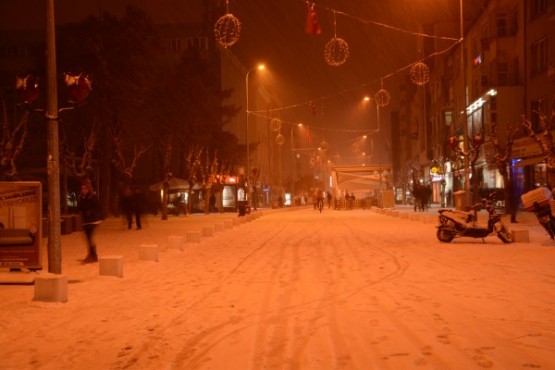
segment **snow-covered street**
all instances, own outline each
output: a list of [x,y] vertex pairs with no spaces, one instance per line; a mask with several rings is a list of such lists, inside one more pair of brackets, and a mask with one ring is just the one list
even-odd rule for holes
[[127,230],[121,220],[111,218],[102,224],[97,235],[99,254],[124,255],[124,277],[98,276],[98,264],[80,265],[78,259],[85,256],[85,241],[81,231],[62,236],[63,272],[68,278],[68,303],[33,302],[33,285],[0,285],[0,369],[209,369],[216,370],[275,369],[555,369],[555,246],[536,224],[519,225],[530,229],[530,242],[504,244],[494,235],[485,240],[464,238],[445,245],[435,238],[435,224],[392,217],[367,210],[335,211],[326,209],[321,214],[309,207],[287,211],[269,211],[261,217],[203,238],[200,243],[186,243],[184,250],[170,249],[160,252],[159,262],[138,260],[138,247],[145,242],[167,246],[168,235],[180,235],[208,224],[236,218],[235,214],[171,217],[167,222],[150,215],[142,230]]

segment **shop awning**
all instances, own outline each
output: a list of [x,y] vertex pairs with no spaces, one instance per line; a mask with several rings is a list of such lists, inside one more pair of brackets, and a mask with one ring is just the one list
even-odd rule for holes
[[518,162],[515,166],[516,167],[521,167],[538,164],[543,162],[546,159],[542,156],[538,157],[533,157],[524,159]]

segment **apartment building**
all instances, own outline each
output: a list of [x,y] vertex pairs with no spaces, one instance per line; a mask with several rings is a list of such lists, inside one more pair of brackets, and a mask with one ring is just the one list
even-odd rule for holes
[[[430,83],[412,90],[410,96],[403,98],[403,107],[399,109],[400,140],[405,140],[408,149],[401,157],[396,169],[402,171],[417,171],[421,181],[434,187],[434,202],[449,204],[448,196],[458,190],[468,188],[470,181],[477,181],[480,188],[504,188],[503,180],[493,160],[493,149],[488,140],[492,125],[496,124],[501,145],[506,145],[508,131],[519,126],[523,115],[531,120],[536,128],[538,124],[540,111],[545,115],[550,111],[555,95],[555,0],[491,0],[483,2],[483,7],[474,19],[465,19],[463,42],[443,53],[445,42],[429,41],[422,43],[428,54],[435,52],[439,55],[427,62],[430,66]],[[538,185],[555,185],[555,177],[546,167],[537,145],[520,130],[511,155],[511,168],[516,196]],[[447,143],[449,137],[456,136],[461,142],[479,136],[486,140],[480,149],[476,165],[475,179],[470,179],[464,159],[456,157]],[[452,22],[427,26],[427,32],[451,36],[460,30],[460,24]],[[407,101],[423,100],[417,108],[409,111],[411,105]],[[426,127],[422,130],[422,110],[424,111]],[[403,91],[411,90],[403,83]]]

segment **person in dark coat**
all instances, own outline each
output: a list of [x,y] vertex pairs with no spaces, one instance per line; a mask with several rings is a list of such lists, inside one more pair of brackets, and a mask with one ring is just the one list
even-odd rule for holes
[[87,180],[82,183],[80,193],[78,199],[78,208],[81,214],[83,228],[87,241],[88,252],[82,263],[91,263],[98,262],[98,259],[96,245],[94,239],[94,232],[101,221],[99,201],[93,190],[91,182]]
[[128,227],[128,229],[131,229],[132,225],[134,209],[134,202],[133,195],[134,197],[133,191],[130,185],[126,185],[126,186],[122,193],[120,200],[121,209],[125,215]]
[[[135,217],[135,221],[136,227],[139,231],[142,228],[141,223],[141,215],[143,211],[143,207],[146,201],[141,190],[140,186],[135,186],[133,190],[131,206],[131,210]],[[130,221],[128,217],[128,227],[131,228],[132,217]]]

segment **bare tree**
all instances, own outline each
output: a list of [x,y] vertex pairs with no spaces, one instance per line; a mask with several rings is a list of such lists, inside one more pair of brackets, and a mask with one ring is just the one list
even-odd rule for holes
[[8,121],[6,106],[3,100],[3,113],[2,134],[0,150],[0,178],[4,180],[13,181],[19,180],[19,175],[17,169],[16,162],[22,151],[28,134],[28,127],[29,111],[27,108],[19,121],[11,131]]
[[457,156],[464,157],[462,158],[467,159],[470,165],[470,172],[472,176],[472,191],[470,201],[473,205],[479,193],[479,184],[478,177],[476,173],[476,163],[479,157],[481,147],[484,143],[484,139],[483,130],[473,136],[468,136],[469,148],[465,151],[461,146],[457,137],[458,136],[452,136],[448,139],[448,143]]
[[70,170],[71,174],[80,180],[88,180],[92,176],[93,170],[92,161],[93,163],[93,155],[97,142],[100,125],[94,122],[89,133],[85,138],[83,144],[83,152],[82,156],[79,156],[74,152],[70,150],[65,136],[62,140],[61,145],[62,146],[61,155],[63,161],[66,167]]
[[539,132],[536,133],[533,128],[532,122],[523,115],[521,118],[521,124],[526,130],[528,134],[539,146],[546,163],[547,169],[555,169],[555,149],[553,136],[550,129],[555,125],[555,96],[552,100],[551,112],[549,117],[545,114],[539,111],[535,111],[539,119]]
[[493,148],[493,160],[496,164],[497,168],[503,179],[504,185],[505,209],[506,213],[511,215],[511,222],[513,223],[517,222],[516,217],[517,211],[518,209],[516,200],[514,199],[512,178],[510,168],[511,164],[512,152],[514,141],[519,131],[519,126],[515,125],[509,126],[507,130],[507,139],[504,147],[500,144],[497,123],[493,122],[490,127],[489,140]]
[[115,167],[119,170],[123,181],[127,184],[131,184],[133,177],[133,173],[137,165],[137,161],[150,149],[150,146],[146,146],[142,145],[138,148],[135,144],[133,147],[133,153],[130,161],[127,160],[124,151],[124,140],[121,131],[116,129],[112,129],[111,131],[114,143],[114,148],[116,157],[113,161]]
[[164,177],[162,193],[162,220],[167,220],[168,216],[169,190],[170,187],[169,182],[172,178],[173,174],[171,171],[171,161],[173,148],[172,145],[172,139],[173,135],[170,133],[165,137],[163,138],[161,143],[162,149],[164,153],[164,162],[163,167],[164,173]]

